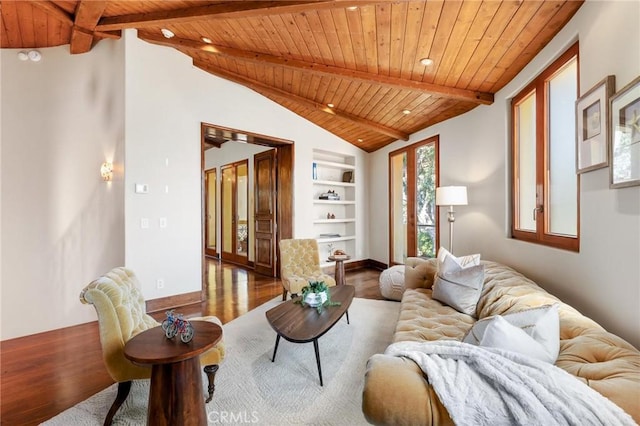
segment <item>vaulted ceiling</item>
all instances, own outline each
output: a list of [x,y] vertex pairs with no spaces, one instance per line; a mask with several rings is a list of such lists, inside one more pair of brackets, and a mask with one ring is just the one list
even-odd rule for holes
[[[501,1],[493,0],[399,1],[391,2],[359,0],[271,1],[4,1],[0,2],[1,13],[0,48],[34,48],[69,45],[71,54],[83,54],[104,38],[120,38],[122,29],[135,28],[141,40],[175,49],[193,58],[194,65],[212,74],[248,87],[330,132],[370,152],[436,123],[464,113],[478,106],[492,104],[494,93],[503,87],[542,49],[579,9],[583,1]],[[168,38],[162,35],[162,29],[169,29],[175,36]],[[431,65],[423,65],[420,60],[430,58]]]

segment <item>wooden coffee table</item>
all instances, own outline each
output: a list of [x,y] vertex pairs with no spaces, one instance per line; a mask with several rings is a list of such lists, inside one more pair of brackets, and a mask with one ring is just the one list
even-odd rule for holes
[[302,343],[313,342],[321,387],[323,383],[318,343],[318,339],[334,326],[346,312],[348,321],[348,309],[353,299],[355,292],[355,287],[348,285],[329,287],[332,302],[340,302],[340,305],[325,307],[322,313],[318,313],[317,309],[297,303],[295,298],[282,303],[266,312],[267,320],[277,334],[272,360],[274,362],[281,336],[292,343]]
[[188,343],[182,343],[179,336],[167,340],[161,326],[146,330],[135,336],[126,343],[124,350],[125,357],[135,363],[152,366],[151,382],[149,398],[147,424],[155,426],[170,425],[207,425],[199,355],[214,346],[222,338],[222,328],[216,324],[205,321],[191,321],[195,331],[193,339]]

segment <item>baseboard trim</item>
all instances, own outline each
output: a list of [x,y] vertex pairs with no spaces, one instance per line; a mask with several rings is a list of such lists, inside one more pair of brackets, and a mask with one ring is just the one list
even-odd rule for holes
[[[344,262],[344,266],[345,272],[352,271],[360,269],[369,268],[376,269],[381,271],[387,269],[387,265],[381,262],[376,261],[371,259],[363,259],[361,260],[357,260]],[[333,275],[335,271],[335,266],[333,265],[322,267],[323,272],[330,275]]]
[[380,262],[376,260],[371,259],[367,259],[367,267],[374,268],[372,269],[384,270],[388,268],[388,266],[386,263]]
[[146,309],[148,313],[156,312],[201,302],[203,301],[201,297],[202,293],[201,291],[194,292],[170,296],[146,301]]

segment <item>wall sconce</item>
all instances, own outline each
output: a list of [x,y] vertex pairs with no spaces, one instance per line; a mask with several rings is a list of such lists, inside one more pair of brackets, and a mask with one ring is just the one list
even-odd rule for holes
[[109,182],[112,181],[113,177],[113,164],[110,162],[104,162],[102,165],[100,170],[102,178],[105,182]]

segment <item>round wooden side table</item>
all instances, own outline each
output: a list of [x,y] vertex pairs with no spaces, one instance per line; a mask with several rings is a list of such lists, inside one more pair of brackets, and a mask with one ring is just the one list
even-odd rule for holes
[[125,357],[135,363],[145,365],[151,365],[152,371],[149,398],[147,424],[155,426],[207,425],[199,355],[214,346],[222,338],[222,328],[216,324],[205,321],[191,321],[195,331],[193,339],[188,343],[182,343],[178,336],[168,340],[160,326],[146,330],[135,336],[126,343],[124,350]]
[[328,256],[328,260],[335,262],[335,275],[336,285],[345,285],[344,261],[349,260],[352,258],[348,255],[332,255]]

